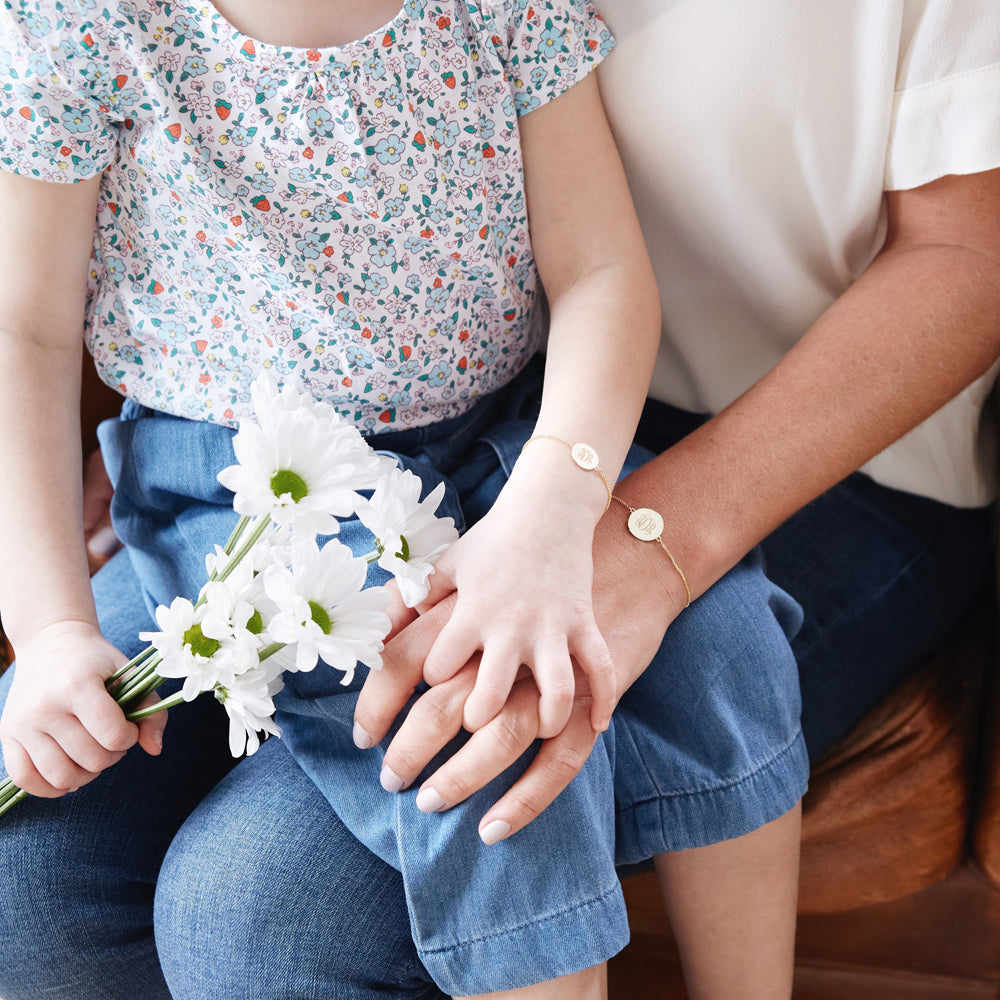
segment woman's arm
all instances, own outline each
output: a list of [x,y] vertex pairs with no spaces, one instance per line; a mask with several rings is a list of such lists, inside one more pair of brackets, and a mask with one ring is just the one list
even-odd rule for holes
[[[889,229],[884,248],[857,282],[816,322],[800,343],[759,383],[693,434],[623,480],[616,491],[636,506],[654,507],[665,517],[664,537],[684,569],[695,595],[703,592],[782,521],[923,420],[990,367],[1000,353],[1000,170],[975,175],[946,177],[918,189],[887,194]],[[631,542],[616,504],[595,532],[595,614],[616,664],[621,693],[643,672],[665,631],[686,602],[682,583],[659,548]],[[498,820],[515,832],[546,807],[582,765],[595,739],[584,724],[588,705],[581,699],[564,733],[545,742],[529,770],[482,819],[481,829]],[[428,779],[443,798],[461,787],[466,795],[482,786],[521,754],[532,740],[532,705],[511,703],[463,750]],[[469,679],[460,673],[444,690],[433,689],[414,707],[386,754],[386,764],[406,778],[415,777],[442,745]],[[378,676],[379,687],[361,692],[358,722],[377,739],[404,703],[420,671],[402,646],[389,644],[394,667]]]
[[[594,696],[594,726],[606,729],[614,704],[613,668],[591,612],[592,543],[594,526],[609,503],[609,488],[622,466],[644,402],[658,341],[659,306],[654,279],[619,158],[604,113],[593,73],[557,98],[521,119],[520,130],[532,246],[551,314],[541,409],[531,445],[524,450],[493,509],[440,559],[432,579],[428,607],[453,589],[459,590],[455,611],[428,655],[424,673],[432,683],[453,675],[477,649],[484,649],[480,680],[466,708],[466,725],[476,730],[496,714],[504,702],[520,663],[529,665],[541,690],[542,734],[555,735],[568,720],[574,689],[571,653],[590,678]],[[574,464],[568,444],[586,443],[595,451],[605,479]]]
[[[127,722],[102,683],[124,659],[100,637],[89,579],[82,510],[82,464],[79,421],[82,332],[87,275],[96,215],[98,177],[78,184],[51,184],[0,172],[0,427],[0,532],[0,612],[19,663],[0,725],[5,763],[10,778],[33,794],[51,796],[81,785],[118,758],[138,738],[139,728]],[[147,729],[146,749],[157,750],[154,729]]]

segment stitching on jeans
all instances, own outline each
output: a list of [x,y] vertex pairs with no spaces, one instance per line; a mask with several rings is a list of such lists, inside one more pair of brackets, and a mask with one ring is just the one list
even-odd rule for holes
[[758,779],[766,771],[770,769],[784,757],[790,754],[796,745],[802,738],[802,730],[800,726],[794,737],[781,749],[771,757],[753,770],[726,783],[688,790],[665,792],[658,795],[632,802],[618,812],[623,813],[645,804],[659,801],[665,799],[675,799],[711,795],[718,792],[725,792],[738,786]]
[[564,916],[580,909],[598,904],[616,893],[619,887],[616,885],[600,895],[567,908],[532,921],[527,921],[523,923],[496,933],[461,941],[449,946],[437,948],[422,948],[418,945],[418,952],[422,955],[433,955],[451,952],[490,940],[507,936],[525,929],[541,925]]

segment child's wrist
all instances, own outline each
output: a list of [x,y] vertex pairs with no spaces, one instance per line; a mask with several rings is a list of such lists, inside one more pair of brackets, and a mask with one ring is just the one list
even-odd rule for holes
[[515,475],[522,479],[530,479],[534,490],[539,491],[540,497],[552,494],[568,505],[586,511],[594,525],[606,511],[611,501],[611,485],[600,466],[599,457],[594,449],[582,442],[575,442],[545,435],[538,435],[526,441],[515,465]]

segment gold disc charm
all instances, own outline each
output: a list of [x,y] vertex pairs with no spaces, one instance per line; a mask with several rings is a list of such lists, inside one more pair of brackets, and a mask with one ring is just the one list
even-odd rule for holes
[[582,469],[588,471],[594,470],[598,467],[599,463],[598,455],[594,449],[585,443],[578,443],[572,446],[571,453],[573,461]]
[[642,508],[632,511],[628,519],[628,528],[631,534],[638,539],[645,541],[655,540],[661,536],[664,525],[662,516],[655,510],[648,508]]

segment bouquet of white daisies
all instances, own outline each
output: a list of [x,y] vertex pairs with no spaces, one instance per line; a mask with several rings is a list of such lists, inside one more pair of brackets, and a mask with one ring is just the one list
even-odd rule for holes
[[[148,646],[107,681],[108,690],[132,721],[211,692],[224,706],[230,720],[229,743],[234,757],[256,752],[263,734],[281,735],[274,721],[274,695],[282,688],[285,671],[312,671],[320,660],[343,673],[342,683],[350,683],[357,662],[378,670],[390,621],[385,612],[389,595],[381,588],[364,589],[368,564],[374,561],[394,575],[404,602],[412,608],[426,596],[434,560],[458,537],[452,519],[435,516],[445,488],[442,483],[421,502],[420,479],[372,450],[355,427],[342,419],[330,405],[313,400],[289,385],[280,390],[264,375],[251,388],[256,420],[242,422],[232,442],[238,463],[219,472],[219,481],[234,493],[233,508],[241,516],[229,539],[206,557],[207,580],[195,602],[181,596],[155,611],[159,631],[139,633]],[[340,518],[356,516],[372,534],[372,552],[358,557],[337,538]],[[0,782],[0,816],[27,794],[7,777]],[[183,679],[180,691],[144,709],[138,707],[167,678]]]

